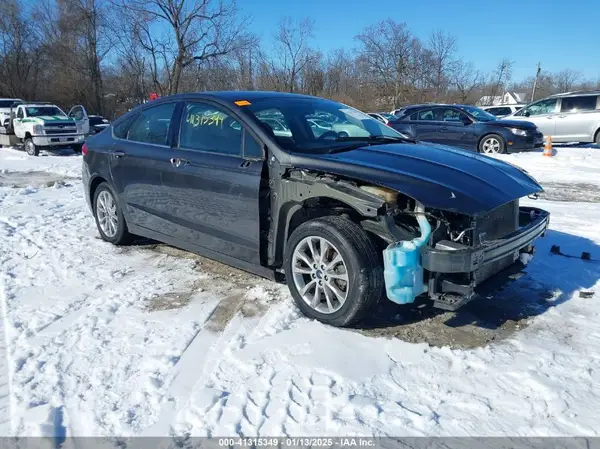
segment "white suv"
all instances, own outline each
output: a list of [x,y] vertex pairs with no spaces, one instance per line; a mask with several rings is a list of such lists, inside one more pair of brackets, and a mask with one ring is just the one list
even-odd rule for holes
[[499,118],[502,118],[514,113],[526,106],[525,104],[508,104],[506,105],[484,106],[480,108],[484,110],[489,113],[494,115]]
[[600,145],[600,90],[595,91],[583,91],[557,94],[535,102],[504,118],[512,120],[522,120],[535,123],[541,132],[546,136],[552,136],[552,141],[561,143],[572,142],[589,143],[593,142]]

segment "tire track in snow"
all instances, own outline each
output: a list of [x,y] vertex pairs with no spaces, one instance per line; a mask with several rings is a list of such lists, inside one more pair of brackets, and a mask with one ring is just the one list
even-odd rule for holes
[[14,427],[12,421],[14,414],[14,407],[12,395],[12,386],[11,357],[10,353],[7,316],[7,300],[5,288],[5,273],[2,273],[2,277],[0,280],[0,342],[0,436],[11,436]]

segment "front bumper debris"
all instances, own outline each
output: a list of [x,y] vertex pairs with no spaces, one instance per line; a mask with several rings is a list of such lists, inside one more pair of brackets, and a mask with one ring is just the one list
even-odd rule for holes
[[532,244],[537,238],[544,235],[549,225],[550,214],[544,210],[528,207],[519,207],[520,226],[518,230],[502,238],[488,242],[481,246],[475,247],[469,247],[451,242],[438,242],[435,247],[427,246],[421,247],[421,266],[429,272],[428,291],[430,298],[434,300],[435,306],[449,310],[455,310],[475,298],[478,290],[484,284],[506,271],[510,272],[519,262],[521,253],[527,253],[533,255],[535,249]]

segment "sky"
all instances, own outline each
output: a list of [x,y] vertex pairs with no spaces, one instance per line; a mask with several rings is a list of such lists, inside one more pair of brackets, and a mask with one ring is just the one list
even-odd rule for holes
[[568,68],[579,71],[587,78],[594,80],[600,79],[600,34],[598,30],[598,12],[600,8],[600,0],[572,0],[568,2],[557,0],[507,0],[496,2],[481,0],[399,0],[395,1],[323,0],[236,0],[243,13],[252,15],[251,30],[260,36],[264,45],[268,47],[281,16],[290,16],[295,18],[310,17],[315,20],[313,45],[324,52],[332,49],[343,48],[350,50],[357,47],[357,42],[354,38],[363,28],[386,18],[390,18],[398,22],[406,22],[409,28],[417,37],[426,40],[432,31],[441,29],[456,37],[460,56],[472,62],[478,70],[492,71],[501,59],[506,57],[513,62],[513,81],[535,75],[536,65],[540,61],[542,69],[554,72]]

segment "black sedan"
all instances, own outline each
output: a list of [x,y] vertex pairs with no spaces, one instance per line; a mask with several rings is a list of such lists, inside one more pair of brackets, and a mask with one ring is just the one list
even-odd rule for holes
[[[533,254],[532,242],[545,232],[550,214],[538,208],[518,207],[520,198],[542,191],[540,184],[518,167],[468,151],[415,142],[360,111],[334,101],[295,94],[235,91],[172,95],[141,105],[114,121],[107,130],[91,136],[83,147],[82,177],[87,199],[102,240],[121,245],[139,236],[155,239],[273,279],[285,277],[296,304],[306,316],[341,327],[355,323],[370,313],[383,296],[398,304],[410,304],[423,294],[428,296],[436,307],[453,310],[476,298],[476,288],[495,275],[505,276],[505,269],[519,268],[519,253]],[[334,123],[324,133],[314,125],[327,119]]]
[[105,129],[110,126],[110,122],[105,118],[101,116],[97,115],[88,115],[90,130],[90,134],[97,134]]
[[391,127],[418,140],[463,148],[489,154],[507,153],[533,149],[543,146],[543,136],[534,123],[523,121],[500,120],[495,116],[473,106],[463,105],[428,104],[409,106],[401,111],[397,119],[388,123]]

